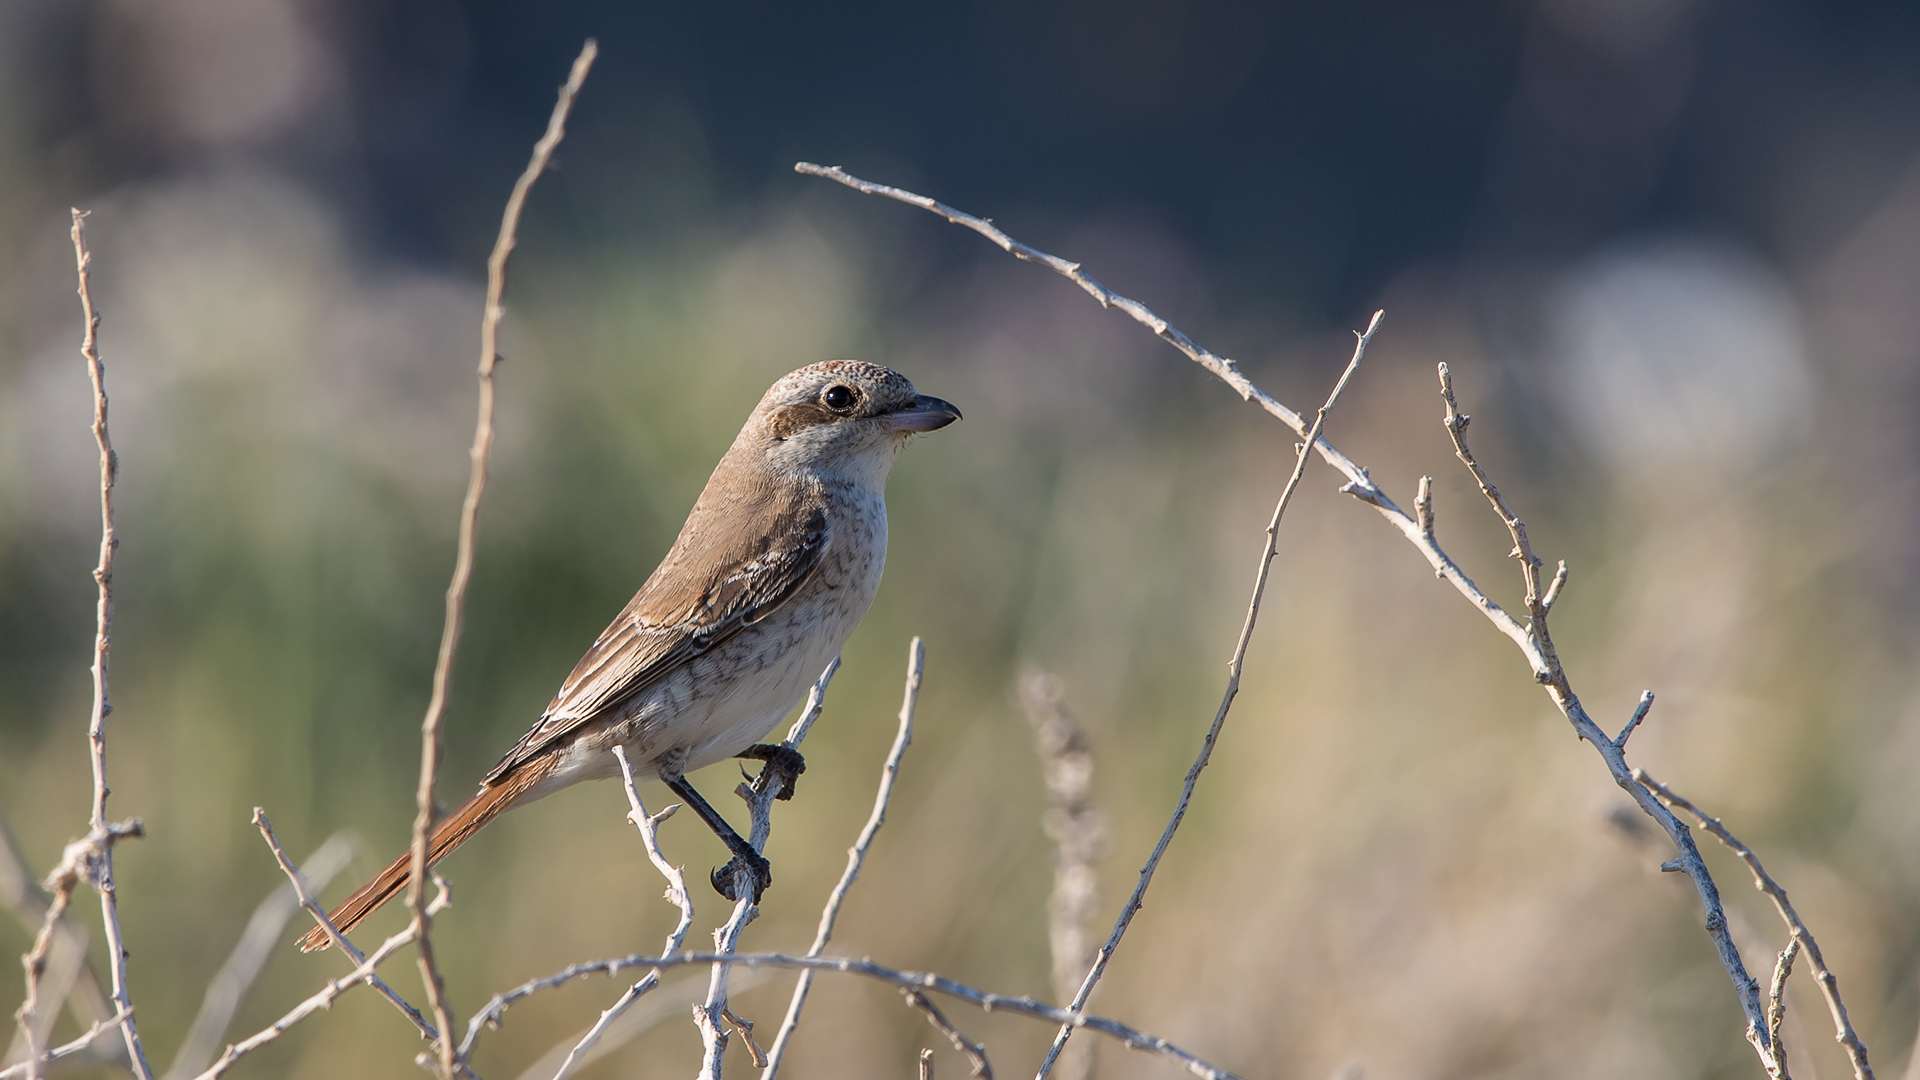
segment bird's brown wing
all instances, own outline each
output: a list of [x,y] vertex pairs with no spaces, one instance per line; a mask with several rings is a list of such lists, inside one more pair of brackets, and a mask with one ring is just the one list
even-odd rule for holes
[[610,708],[649,687],[680,664],[765,618],[795,593],[819,567],[832,533],[825,512],[816,506],[760,514],[757,528],[727,530],[727,536],[716,537],[703,529],[706,507],[697,507],[673,549],[622,612],[581,659],[538,721],[488,774],[482,784],[491,784]]

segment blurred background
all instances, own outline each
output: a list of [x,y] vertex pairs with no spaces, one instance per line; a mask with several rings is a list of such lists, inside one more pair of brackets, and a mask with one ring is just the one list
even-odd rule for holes
[[[512,271],[496,450],[440,788],[451,803],[497,759],[664,551],[718,456],[772,378],[815,359],[852,355],[895,365],[968,419],[909,447],[893,477],[890,572],[831,692],[798,801],[780,806],[770,851],[778,876],[747,946],[801,951],[866,809],[893,728],[909,635],[927,638],[927,682],[896,805],[844,914],[833,950],[1048,999],[1046,788],[1015,685],[1030,666],[1050,670],[1088,738],[1108,841],[1093,932],[1101,937],[1164,822],[1216,704],[1268,515],[1291,462],[1292,435],[1124,317],[932,216],[790,172],[801,157],[918,190],[984,216],[1155,308],[1299,409],[1320,401],[1376,306],[1388,322],[1329,430],[1402,503],[1433,473],[1442,542],[1499,601],[1520,598],[1506,537],[1449,451],[1432,371],[1451,363],[1481,453],[1547,556],[1574,570],[1554,621],[1573,682],[1596,717],[1617,728],[1646,687],[1660,695],[1631,759],[1712,809],[1760,852],[1818,933],[1883,1077],[1907,1076],[1920,1004],[1920,407],[1920,8],[1891,2],[1615,0],[889,5],[458,4],[452,0],[8,0],[0,13],[0,815],[37,876],[83,828],[97,491],[66,208],[88,207],[115,440],[122,458],[110,807],[149,829],[116,860],[141,1031],[158,1066],[174,1060],[209,979],[280,876],[247,818],[261,804],[297,858],[343,828],[360,842],[330,901],[402,847],[470,437],[483,263],[502,205],[584,37],[602,46],[555,171],[535,188]],[[1656,869],[1666,854],[1495,631],[1317,462],[1291,512],[1237,710],[1156,886],[1092,1005],[1251,1077],[1756,1077],[1760,1074],[1689,885]],[[460,1017],[497,990],[585,958],[656,949],[673,920],[612,785],[593,785],[508,816],[444,865],[457,901],[436,930]],[[923,1044],[950,1076],[965,1064],[886,987],[823,977],[788,1065],[791,1076],[908,1076]],[[415,1076],[413,1031],[364,990],[238,1066],[234,1077]],[[479,1044],[478,1071],[511,1078],[584,1029],[623,985],[596,977],[522,1005]],[[686,1075],[700,1051],[674,982],[662,1023],[589,1068],[587,1077]],[[293,950],[286,930],[226,1037],[258,1029],[343,966]],[[1785,936],[1736,863],[1709,850],[1749,966],[1764,973]],[[1792,984],[1787,1032],[1796,1075],[1845,1075],[1814,984]],[[1032,1068],[1052,1029],[952,1008],[1006,1076]],[[725,852],[685,815],[663,837],[696,882]],[[734,1005],[773,1031],[791,978],[768,975]],[[1175,1076],[1172,1065],[1102,1045],[1102,1077]],[[726,906],[699,884],[697,942]],[[29,932],[1,918],[0,953],[24,952]],[[417,999],[410,961],[389,974]]]

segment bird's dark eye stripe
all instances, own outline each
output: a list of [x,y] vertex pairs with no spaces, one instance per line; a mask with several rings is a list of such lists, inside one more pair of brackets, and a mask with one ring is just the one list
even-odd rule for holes
[[856,400],[856,394],[851,388],[840,384],[835,384],[827,389],[822,396],[822,402],[828,407],[837,411],[850,408]]

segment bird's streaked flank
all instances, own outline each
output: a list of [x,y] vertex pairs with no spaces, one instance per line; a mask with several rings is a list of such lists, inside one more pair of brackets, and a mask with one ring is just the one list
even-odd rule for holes
[[[733,853],[733,862],[713,873],[714,886],[731,900],[734,865],[752,872],[755,898],[772,881],[767,863],[686,780],[684,773],[733,757],[762,757],[783,776],[787,796],[804,765],[796,752],[755,742],[794,707],[818,671],[839,651],[870,605],[882,577],[887,531],[883,483],[909,436],[942,428],[961,417],[956,407],[918,392],[904,376],[878,364],[835,359],[785,375],[768,390],[715,470],[665,559],[577,665],[540,718],[484,779],[478,793],[434,826],[428,861],[435,864],[501,813],[583,780],[618,776],[612,746],[623,746],[637,771],[650,770],[705,820]],[[411,860],[405,853],[333,912],[330,919],[343,934],[407,887]],[[303,952],[328,946],[318,927],[299,940]]]

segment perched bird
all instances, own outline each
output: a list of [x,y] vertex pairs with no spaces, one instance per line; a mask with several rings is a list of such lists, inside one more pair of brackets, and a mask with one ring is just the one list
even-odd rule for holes
[[[908,379],[883,365],[838,359],[802,368],[773,383],[719,463],[663,561],[575,667],[537,722],[484,778],[478,793],[436,824],[429,842],[428,863],[437,862],[503,812],[576,783],[619,775],[612,747],[621,745],[639,774],[650,769],[727,843],[735,859],[713,875],[714,887],[732,899],[735,866],[750,871],[756,899],[772,878],[768,864],[687,781],[684,774],[731,757],[760,757],[781,770],[788,786],[804,765],[790,748],[754,744],[799,701],[814,677],[836,655],[868,609],[881,579],[888,533],[883,483],[909,435],[940,429],[961,417],[945,400],[918,394]],[[408,886],[411,852],[404,854],[331,913],[335,927],[345,933]],[[303,952],[327,947],[325,933],[316,927],[299,941]]]

